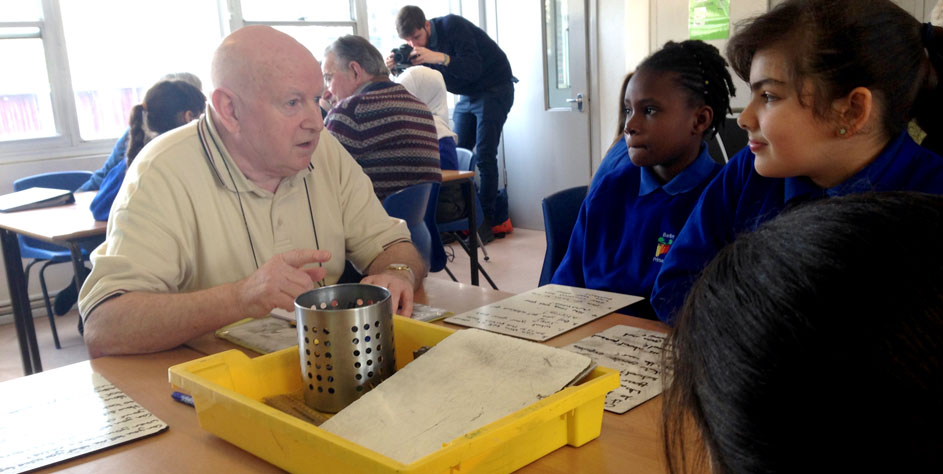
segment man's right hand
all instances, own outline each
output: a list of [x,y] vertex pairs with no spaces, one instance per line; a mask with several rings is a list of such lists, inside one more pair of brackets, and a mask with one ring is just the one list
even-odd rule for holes
[[394,58],[394,54],[392,52],[385,58],[385,63],[388,69],[391,71],[396,68],[396,63]]
[[306,265],[321,262],[327,262],[332,255],[327,251],[304,249],[298,249],[282,253],[274,256],[252,274],[235,285],[237,299],[244,310],[242,314],[258,318],[266,316],[276,307],[294,312],[294,301],[297,296],[314,288],[315,283],[325,277],[326,271],[323,267],[302,268]]

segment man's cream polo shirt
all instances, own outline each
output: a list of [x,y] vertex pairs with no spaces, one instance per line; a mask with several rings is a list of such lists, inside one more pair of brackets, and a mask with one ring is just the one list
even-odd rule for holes
[[300,248],[329,250],[333,256],[325,265],[327,271],[326,284],[334,284],[343,272],[346,258],[363,270],[385,247],[411,238],[403,221],[389,217],[376,197],[370,180],[334,136],[323,129],[309,168],[283,181],[274,194],[249,181],[224,149],[207,112],[202,119],[162,135],[150,143],[134,161],[113,204],[107,230],[107,240],[92,253],[93,269],[82,288],[79,305],[82,316],[86,318],[98,303],[116,294],[133,291],[166,293],[196,291],[243,279],[276,254]]

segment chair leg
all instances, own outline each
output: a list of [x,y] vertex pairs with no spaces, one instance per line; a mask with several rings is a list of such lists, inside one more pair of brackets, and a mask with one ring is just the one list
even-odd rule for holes
[[498,290],[498,288],[495,284],[491,278],[481,265],[480,267],[479,265],[479,270],[481,273],[489,283],[491,287],[495,290]]
[[[477,265],[480,272],[486,279],[492,287],[493,289],[498,290],[497,286],[495,284],[491,278],[487,273],[482,265]],[[471,255],[471,250],[464,242],[460,237],[456,235],[457,241],[462,247],[467,254]],[[483,250],[485,248],[479,247]]]
[[479,234],[476,231],[476,237],[478,240],[478,244],[479,250],[480,248],[483,253],[485,262],[486,261],[490,261],[490,258],[483,242]]
[[455,276],[447,266],[445,266],[444,269],[446,272],[454,282],[458,282],[458,280]]
[[61,347],[57,332],[55,321],[55,316],[52,310],[51,304],[44,276],[44,271],[53,261],[46,261],[39,271],[39,279],[42,291],[45,306],[50,324],[51,331],[56,349],[61,349]]

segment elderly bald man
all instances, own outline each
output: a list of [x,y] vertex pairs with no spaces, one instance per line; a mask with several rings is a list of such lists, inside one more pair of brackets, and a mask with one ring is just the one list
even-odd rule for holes
[[307,49],[292,38],[267,26],[247,26],[227,36],[211,60],[214,90],[202,119],[160,136],[141,152],[129,170],[112,209],[106,241],[92,253],[93,269],[80,294],[80,313],[85,322],[85,341],[91,356],[152,352],[173,348],[191,339],[246,317],[263,317],[276,307],[292,310],[294,297],[315,287],[332,284],[342,275],[346,258],[367,274],[363,282],[388,287],[399,314],[410,315],[414,289],[427,273],[402,221],[388,217],[374,193],[371,182],[344,148],[324,128],[318,104],[324,84],[319,63]]

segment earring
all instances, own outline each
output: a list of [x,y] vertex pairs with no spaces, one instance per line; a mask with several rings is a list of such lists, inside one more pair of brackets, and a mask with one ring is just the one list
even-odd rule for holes
[[846,135],[847,131],[848,130],[844,127],[841,127],[838,132],[839,134],[839,135],[843,136]]

